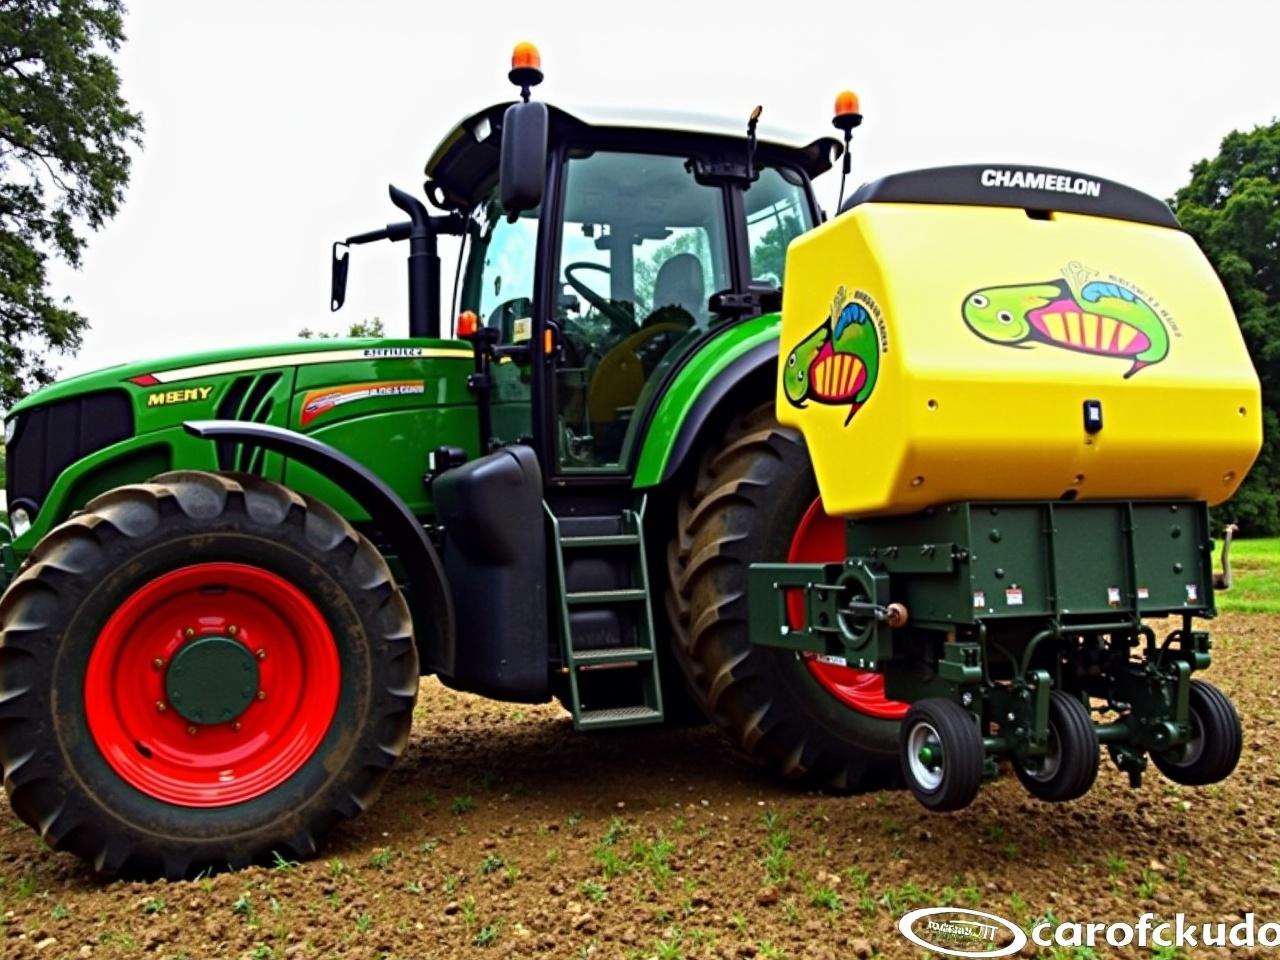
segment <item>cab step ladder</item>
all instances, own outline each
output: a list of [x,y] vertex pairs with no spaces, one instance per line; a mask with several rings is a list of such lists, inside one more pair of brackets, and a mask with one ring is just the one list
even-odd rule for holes
[[660,723],[664,717],[649,590],[647,561],[642,533],[644,500],[637,509],[599,516],[557,516],[548,509],[552,525],[559,599],[559,626],[563,664],[568,676],[575,729],[588,730]]

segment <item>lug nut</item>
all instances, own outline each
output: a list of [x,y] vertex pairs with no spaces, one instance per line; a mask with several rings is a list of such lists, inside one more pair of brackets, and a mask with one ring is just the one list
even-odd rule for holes
[[238,627],[235,625],[228,625],[227,631],[230,636],[235,636],[238,632]]
[[158,657],[153,660],[153,666],[156,670],[163,668],[164,664],[164,660]]
[[187,729],[188,734],[193,736],[197,734],[197,727],[194,725],[189,725]]
[[266,690],[259,690],[257,694],[257,699],[260,701],[264,701],[266,698]]
[[185,637],[190,638],[194,636],[195,632],[194,628],[186,627],[183,632]]
[[260,648],[256,652],[256,657],[260,660],[264,660],[267,656],[265,649]]
[[238,721],[233,721],[231,725],[232,730],[238,732],[241,728],[241,723]]
[[155,705],[158,713],[164,713],[167,709],[166,704],[162,701],[157,701]]

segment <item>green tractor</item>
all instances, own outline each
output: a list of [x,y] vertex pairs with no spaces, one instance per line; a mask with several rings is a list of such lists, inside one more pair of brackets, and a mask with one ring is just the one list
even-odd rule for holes
[[[831,252],[805,243],[872,208],[975,209],[971,186],[946,198],[946,177],[881,182],[852,196],[848,212],[825,225],[811,185],[846,151],[858,108],[845,97],[836,124],[846,136],[803,141],[761,131],[682,120],[597,118],[530,100],[541,75],[534,50],[518,47],[511,74],[523,97],[470,114],[446,136],[426,165],[425,204],[393,186],[390,198],[408,219],[334,244],[332,309],[342,307],[353,246],[408,240],[409,330],[404,338],[307,341],[132,363],[49,385],[14,407],[6,419],[9,530],[0,539],[0,761],[13,810],[51,845],[85,857],[100,874],[179,876],[281,856],[308,858],[333,824],[367,808],[406,745],[420,677],[512,703],[562,702],[580,731],[711,719],[742,753],[786,778],[840,791],[906,782],[935,809],[964,805],[1000,758],[1012,757],[1048,800],[1080,795],[1097,768],[1098,738],[1083,704],[1100,697],[1122,715],[1097,728],[1129,770],[1143,768],[1147,750],[1189,782],[1225,777],[1240,749],[1233,712],[1187,679],[1208,662],[1207,640],[1188,619],[1213,613],[1207,530],[1197,490],[1152,490],[1185,509],[1176,562],[1188,572],[1159,582],[1162,616],[1174,590],[1187,623],[1166,659],[1152,653],[1128,693],[1073,683],[1063,663],[1106,679],[1126,673],[1112,655],[1143,637],[1131,533],[1115,538],[1116,510],[1087,518],[1087,530],[1124,554],[1106,616],[1074,616],[1046,584],[1074,560],[1040,541],[1047,506],[1013,505],[1000,563],[1038,566],[1020,609],[985,612],[976,603],[975,537],[999,538],[969,515],[846,523],[821,471],[858,470],[875,446],[811,455],[797,412],[871,425],[877,403],[888,410],[895,353],[882,326],[873,338],[882,395],[866,401],[867,361],[842,348],[855,322],[874,333],[884,319],[852,288],[827,333],[778,347],[797,289],[790,271],[831,262]],[[451,308],[454,335],[443,329],[438,236],[460,236],[463,250]],[[1130,191],[1079,217],[1138,223],[1156,202]],[[993,205],[1043,227],[1020,184]],[[1094,737],[1092,762],[1066,753],[1082,721]],[[956,304],[947,321],[1002,359],[1012,353],[967,331]],[[856,417],[834,404],[857,385]],[[1096,199],[1060,191],[1067,212]],[[814,311],[796,301],[797,335]],[[968,285],[1014,283],[999,273]],[[1024,356],[1058,357],[1043,343]]]

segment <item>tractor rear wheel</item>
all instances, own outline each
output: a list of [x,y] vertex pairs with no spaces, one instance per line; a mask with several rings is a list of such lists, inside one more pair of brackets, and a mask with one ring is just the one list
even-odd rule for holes
[[[733,421],[722,441],[708,451],[678,505],[677,532],[668,549],[668,606],[676,657],[702,707],[742,752],[787,778],[839,791],[880,786],[898,781],[898,726],[906,707],[885,699],[879,678],[788,651],[752,645],[748,620],[747,575],[751,562],[812,560],[814,552],[837,551],[831,560],[844,558],[839,522],[815,520],[816,480],[800,434],[778,425],[770,402]],[[832,543],[829,534],[833,522],[838,533]]]
[[205,868],[237,867],[273,856],[307,858],[330,826],[367,808],[407,742],[419,670],[408,608],[379,552],[329,507],[257,477],[179,471],[102,494],[42,540],[0,604],[0,758],[13,810],[51,845],[87,858],[99,873],[181,878]]

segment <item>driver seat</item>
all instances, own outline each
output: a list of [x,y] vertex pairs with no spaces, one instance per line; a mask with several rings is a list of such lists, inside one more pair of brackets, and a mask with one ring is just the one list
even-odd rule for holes
[[696,324],[702,319],[707,297],[701,261],[694,253],[678,253],[662,263],[656,276],[651,313],[644,323],[648,324],[658,318],[666,308],[677,308],[686,312]]
[[588,412],[596,433],[601,434],[611,426],[625,428],[625,420],[636,403],[656,361],[686,332],[702,320],[706,296],[703,269],[700,259],[692,253],[679,253],[663,262],[655,278],[652,311],[645,319],[638,330],[609,350],[595,367],[588,391]]

